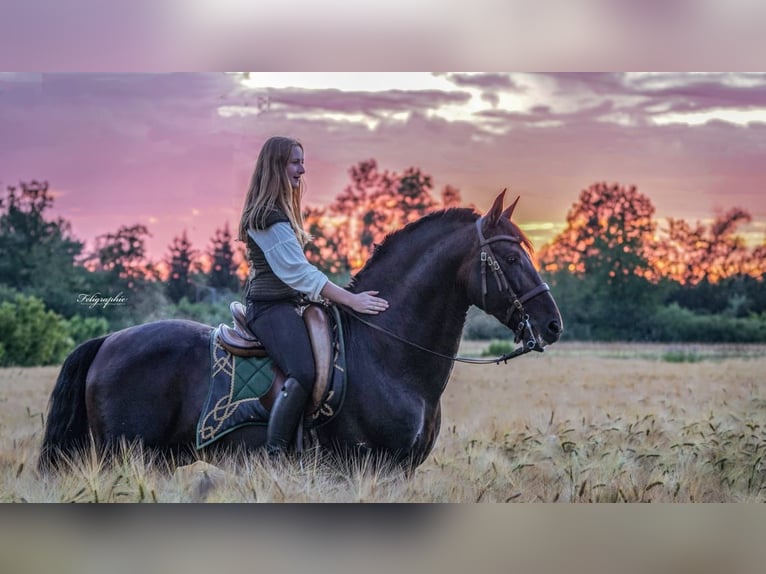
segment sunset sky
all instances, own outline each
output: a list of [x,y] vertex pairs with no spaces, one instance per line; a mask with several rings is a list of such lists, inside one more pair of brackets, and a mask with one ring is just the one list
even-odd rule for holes
[[145,223],[152,234],[148,248],[153,259],[163,257],[172,239],[186,229],[196,249],[205,249],[215,230],[227,221],[235,229],[252,168],[261,143],[273,133],[298,137],[306,148],[307,204],[322,205],[332,200],[348,184],[348,167],[374,157],[380,168],[400,172],[414,165],[433,177],[436,197],[447,183],[460,189],[464,200],[484,211],[501,188],[522,196],[515,217],[539,247],[564,225],[566,213],[582,189],[600,180],[636,186],[654,202],[660,224],[669,216],[704,221],[734,205],[750,211],[754,222],[744,230],[751,245],[763,243],[766,230],[766,74],[494,73],[257,73],[245,74],[0,74],[0,186],[36,179],[48,180],[57,197],[55,212],[72,222],[75,236],[87,242],[124,224]]

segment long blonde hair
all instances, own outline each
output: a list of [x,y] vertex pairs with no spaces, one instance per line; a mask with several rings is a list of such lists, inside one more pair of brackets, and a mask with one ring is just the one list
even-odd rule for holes
[[245,200],[239,228],[238,239],[246,242],[248,228],[264,229],[267,215],[274,209],[279,209],[285,213],[301,245],[305,245],[311,238],[303,228],[303,219],[301,209],[301,201],[305,188],[302,177],[298,189],[293,188],[287,176],[287,167],[293,148],[297,146],[303,151],[303,145],[296,139],[279,136],[272,136],[264,143],[258,157]]

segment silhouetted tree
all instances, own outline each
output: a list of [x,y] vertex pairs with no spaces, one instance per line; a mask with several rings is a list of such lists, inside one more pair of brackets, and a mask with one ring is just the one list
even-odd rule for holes
[[[437,203],[431,195],[433,185],[431,176],[422,173],[419,168],[409,167],[398,179],[398,184],[395,189],[394,198],[394,210],[389,212],[390,224],[396,228],[400,227],[404,224],[414,221],[437,208]],[[384,196],[380,198],[385,201],[390,198]]]
[[599,279],[608,283],[618,282],[620,277],[632,275],[651,276],[652,272],[649,260],[656,225],[653,219],[655,209],[648,197],[638,192],[635,186],[626,187],[615,184],[597,183],[582,191],[579,198],[567,214],[567,226],[552,242],[541,250],[540,260],[545,269],[552,271],[566,269],[576,274],[598,275]]
[[173,238],[173,242],[169,247],[169,255],[166,260],[169,274],[166,284],[166,294],[171,301],[177,303],[184,297],[191,301],[195,299],[195,288],[191,281],[192,274],[198,271],[199,267],[196,261],[198,253],[192,247],[185,230],[181,236]]
[[669,218],[666,236],[657,246],[655,258],[658,271],[669,278],[684,284],[692,285],[702,282],[716,283],[722,279],[739,275],[762,276],[766,267],[766,263],[757,250],[749,250],[741,237],[735,233],[740,225],[751,221],[751,216],[747,211],[735,207],[720,215],[707,227],[699,222],[692,226],[682,219]]
[[387,217],[385,211],[381,209],[380,200],[383,196],[393,197],[396,183],[394,175],[387,171],[380,172],[375,159],[369,159],[349,168],[351,182],[336,198],[329,208],[329,213],[335,224],[334,228],[337,241],[344,252],[351,270],[359,269],[372,252],[375,243],[381,240],[385,235],[385,222]]
[[231,291],[237,291],[240,286],[240,280],[236,273],[238,266],[234,259],[234,252],[232,246],[232,236],[227,222],[222,229],[216,229],[214,237],[211,240],[211,245],[208,255],[210,256],[211,266],[208,276],[208,286],[218,289],[227,289]]
[[[373,252],[375,245],[383,241],[386,235],[442,206],[431,195],[432,177],[412,166],[400,174],[386,170],[380,171],[374,158],[360,162],[349,169],[351,182],[326,209],[309,209],[306,218],[310,233],[316,237],[314,245],[307,248],[307,253],[312,262],[335,273],[358,270]],[[458,191],[451,187],[447,194],[452,206],[459,197]],[[329,264],[325,265],[321,260],[329,257]]]
[[450,185],[446,185],[443,189],[441,193],[442,203],[442,208],[449,208],[458,207],[462,205],[462,199],[461,194],[459,189],[454,187]]
[[98,269],[108,274],[113,285],[122,284],[128,288],[133,288],[136,282],[145,279],[156,278],[156,270],[154,265],[146,259],[146,239],[151,236],[146,226],[141,224],[130,225],[122,225],[116,232],[104,234],[96,238],[96,255],[98,262]]
[[[308,260],[324,272],[336,278],[342,283],[346,280],[351,268],[346,253],[346,249],[342,242],[342,234],[339,232],[337,218],[329,214],[329,209],[309,207],[304,210],[304,223],[308,233],[312,236],[312,240],[306,245],[305,250]],[[347,220],[343,220],[340,225],[345,225]]]
[[70,223],[62,218],[52,218],[47,214],[55,201],[48,182],[33,181],[21,182],[19,186],[8,186],[5,194],[0,200],[0,284],[37,297],[45,302],[47,307],[68,317],[77,312],[76,295],[87,288],[88,274],[84,268],[74,265],[83,248],[83,244],[72,236]]
[[586,335],[598,338],[615,338],[621,334],[625,338],[642,338],[640,331],[647,328],[645,321],[649,313],[660,304],[664,292],[648,280],[656,279],[649,259],[655,227],[653,219],[654,208],[650,200],[634,187],[626,187],[616,184],[597,183],[582,191],[579,198],[567,214],[567,227],[554,239],[553,243],[541,250],[539,259],[544,270],[548,272],[565,313],[569,309],[578,314],[575,323],[579,323],[581,329],[590,330]]

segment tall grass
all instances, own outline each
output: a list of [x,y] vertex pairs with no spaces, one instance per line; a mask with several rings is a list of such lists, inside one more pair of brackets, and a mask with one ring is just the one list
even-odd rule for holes
[[123,444],[109,462],[90,448],[70,458],[60,474],[39,474],[35,465],[42,431],[41,416],[57,371],[53,369],[7,369],[0,371],[0,502],[392,502],[766,502],[766,383],[762,375],[766,367],[764,354],[748,353],[746,357],[696,360],[711,355],[709,347],[678,348],[694,359],[679,362],[662,358],[668,348],[611,348],[612,357],[567,346],[553,347],[542,355],[530,355],[499,366],[456,365],[442,402],[442,430],[432,454],[412,475],[407,475],[383,457],[345,457],[310,450],[300,459],[271,460],[261,454],[235,453],[200,456],[197,463],[178,469],[137,444]]

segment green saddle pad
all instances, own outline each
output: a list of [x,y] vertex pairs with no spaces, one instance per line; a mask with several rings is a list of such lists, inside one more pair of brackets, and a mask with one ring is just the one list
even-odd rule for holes
[[196,446],[199,449],[213,442],[222,436],[242,426],[252,424],[266,424],[268,420],[268,413],[260,403],[259,397],[263,396],[270,388],[275,378],[271,358],[244,357],[234,356],[221,346],[216,336],[218,330],[214,329],[211,334],[210,346],[211,350],[211,379],[208,396],[203,408],[197,425]]

